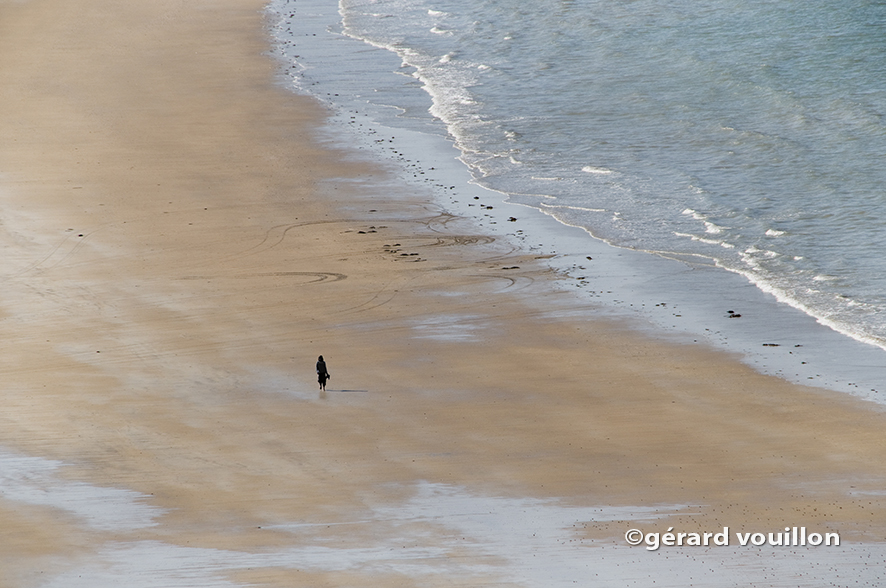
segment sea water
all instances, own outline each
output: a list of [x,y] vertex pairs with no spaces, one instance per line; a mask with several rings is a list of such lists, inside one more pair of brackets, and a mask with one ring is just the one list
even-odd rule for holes
[[[886,3],[876,1],[644,0],[621,2],[590,0],[273,0],[268,9],[289,84],[330,104],[344,127],[394,152],[406,170],[428,154],[385,145],[389,129],[436,138],[455,147],[466,175],[504,203],[528,207],[582,233],[557,244],[562,266],[588,294],[643,311],[660,324],[681,323],[683,331],[736,346],[762,368],[796,380],[834,387],[878,401],[886,390],[886,148]],[[613,265],[595,275],[589,250],[607,256],[601,244],[633,267],[632,278],[612,283]],[[538,224],[509,233],[533,247],[553,248],[559,234]],[[453,204],[463,184],[442,180],[434,186]]]

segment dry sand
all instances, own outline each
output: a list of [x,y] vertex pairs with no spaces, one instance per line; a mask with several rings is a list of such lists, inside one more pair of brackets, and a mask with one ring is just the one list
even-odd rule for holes
[[[555,289],[546,266],[445,213],[424,194],[396,184],[390,172],[348,154],[320,148],[314,139],[325,112],[316,103],[278,88],[263,28],[262,0],[112,2],[108,0],[0,0],[0,245],[2,249],[0,467],[0,586],[219,586],[252,584],[274,586],[544,585],[545,564],[565,570],[561,555],[585,571],[547,584],[619,585],[640,568],[637,585],[668,585],[662,553],[624,546],[626,529],[777,531],[788,525],[840,533],[844,544],[871,545],[883,539],[886,520],[881,494],[886,476],[883,412],[858,400],[762,376],[723,353],[651,339],[595,317],[595,308]],[[567,522],[549,531],[546,562],[527,568],[538,533],[562,514]],[[323,353],[333,376],[326,393],[318,392],[312,365]],[[695,559],[700,548],[672,548],[671,555]],[[635,570],[617,569],[617,559],[625,548]],[[813,585],[843,565],[838,561],[813,579]],[[571,519],[578,527],[554,537]]]

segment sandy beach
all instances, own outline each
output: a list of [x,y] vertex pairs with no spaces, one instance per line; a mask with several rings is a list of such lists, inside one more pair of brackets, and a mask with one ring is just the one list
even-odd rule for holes
[[[682,586],[690,576],[703,585],[844,585],[882,569],[886,541],[884,412],[872,403],[758,374],[734,357],[705,347],[655,339],[600,315],[592,305],[556,288],[551,270],[541,261],[449,213],[424,192],[396,181],[392,170],[319,143],[324,108],[277,85],[260,0],[113,2],[109,0],[0,0],[0,244],[2,248],[0,466],[0,586]],[[740,547],[734,533],[771,533],[794,527],[840,534],[841,547]],[[728,547],[626,545],[625,531],[721,532],[728,525],[732,538]],[[322,353],[332,376],[326,392],[318,391],[313,364]]]

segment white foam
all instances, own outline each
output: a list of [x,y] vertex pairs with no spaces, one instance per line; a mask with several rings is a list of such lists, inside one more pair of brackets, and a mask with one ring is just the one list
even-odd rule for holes
[[780,255],[778,252],[770,250],[764,249],[759,248],[755,246],[751,246],[745,249],[744,253],[751,256],[760,256],[771,259]]
[[679,237],[688,238],[693,241],[713,245],[721,245],[723,244],[720,240],[709,239],[695,235],[684,233],[678,232],[674,232],[674,235]]
[[[568,205],[554,205],[546,203],[542,203],[542,207],[548,209],[560,209],[581,211],[590,212],[595,212],[597,213],[608,212],[604,209],[578,206]],[[613,214],[617,217],[620,213],[616,212]]]
[[719,234],[723,232],[724,228],[713,223],[705,221],[704,224],[706,233],[713,234]]
[[590,166],[584,166],[582,169],[583,172],[593,174],[598,174],[605,175],[612,174],[613,170],[598,167]]

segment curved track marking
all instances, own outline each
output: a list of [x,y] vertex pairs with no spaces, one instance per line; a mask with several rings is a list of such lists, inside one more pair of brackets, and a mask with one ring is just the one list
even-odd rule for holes
[[[14,272],[10,275],[2,278],[3,281],[21,276],[30,272],[37,271],[45,271],[57,267],[81,247],[87,238],[108,225],[102,225],[91,231],[86,233],[78,233],[70,232],[61,239],[56,245],[51,247],[48,252],[43,255],[43,257]],[[75,238],[78,240],[67,251],[63,251],[57,259],[53,259],[66,243]],[[52,264],[43,265],[52,260]]]
[[[388,287],[392,284],[388,282],[375,294],[371,298],[360,304],[343,310],[342,312],[362,312],[382,306],[392,301],[396,297],[398,293],[396,290],[388,291]],[[390,295],[383,300],[374,304],[373,303],[381,298],[386,292]]]
[[433,228],[433,225],[439,225],[445,229],[448,223],[459,217],[450,213],[442,212],[438,214],[438,215],[426,220],[422,221],[429,229],[435,232],[440,232]]
[[452,246],[457,245],[488,244],[495,242],[495,237],[481,235],[453,235],[451,236],[436,237],[436,242],[422,245],[416,245],[416,247]]
[[306,284],[322,282],[331,279],[334,281],[340,281],[346,279],[348,275],[331,272],[306,272],[282,271],[280,272],[267,272],[247,274],[242,274],[230,276],[214,275],[216,276],[202,276],[198,275],[192,276],[184,276],[178,279],[185,280],[201,280],[224,279],[245,279],[257,277],[283,277],[306,276],[315,276],[317,279],[306,282]]
[[475,274],[467,276],[467,277],[484,279],[489,281],[502,280],[509,282],[510,283],[499,291],[508,290],[512,288],[521,289],[525,288],[532,284],[535,280],[533,278],[526,276],[518,276],[516,277],[506,276],[486,275]]
[[[228,257],[225,259],[234,259],[259,254],[274,248],[281,244],[286,238],[289,231],[296,228],[327,224],[340,224],[344,223],[365,224],[367,219],[355,219],[346,218],[342,219],[337,219],[310,221],[277,225],[267,230],[263,239],[255,245]],[[374,222],[391,223],[402,222],[395,219],[391,220],[381,219],[374,219]]]

